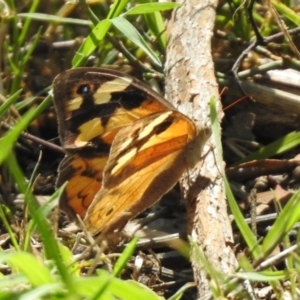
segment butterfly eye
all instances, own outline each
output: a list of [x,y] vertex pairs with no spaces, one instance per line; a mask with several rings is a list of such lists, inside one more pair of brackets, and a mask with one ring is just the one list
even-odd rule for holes
[[91,86],[87,84],[84,84],[80,85],[77,89],[77,94],[81,95],[90,94],[91,92]]

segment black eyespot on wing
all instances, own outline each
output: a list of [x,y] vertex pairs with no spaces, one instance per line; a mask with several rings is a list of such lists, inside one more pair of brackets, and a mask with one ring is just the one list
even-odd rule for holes
[[93,92],[91,86],[88,84],[83,84],[79,86],[78,85],[77,92],[76,90],[77,94],[81,95],[85,95],[90,94]]

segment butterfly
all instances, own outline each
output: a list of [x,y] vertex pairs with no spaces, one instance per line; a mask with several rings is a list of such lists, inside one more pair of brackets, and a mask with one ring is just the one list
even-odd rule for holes
[[195,150],[194,143],[198,136],[198,130],[193,121],[178,111],[166,100],[144,83],[124,73],[109,69],[87,67],[64,71],[54,79],[53,86],[54,102],[58,120],[60,140],[66,154],[59,167],[59,173],[57,181],[58,187],[68,181],[60,200],[60,208],[65,211],[71,220],[76,220],[78,215],[82,218],[87,230],[94,235],[102,232],[122,229],[128,221],[154,204],[176,184],[184,172],[196,162],[190,160]]

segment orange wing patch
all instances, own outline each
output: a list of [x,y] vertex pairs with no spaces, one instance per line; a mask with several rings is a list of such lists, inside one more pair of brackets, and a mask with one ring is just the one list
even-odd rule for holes
[[59,176],[57,181],[57,185],[60,186],[68,181],[60,202],[60,207],[65,211],[71,219],[76,219],[76,213],[82,218],[84,218],[87,210],[94,198],[97,192],[101,189],[103,172],[107,161],[107,157],[84,158],[79,155],[72,155],[64,158],[59,167]]

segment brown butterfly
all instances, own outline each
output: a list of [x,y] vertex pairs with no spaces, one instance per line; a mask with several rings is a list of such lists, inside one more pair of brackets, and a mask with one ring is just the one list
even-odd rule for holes
[[124,227],[127,221],[145,210],[156,202],[176,184],[183,173],[196,162],[190,162],[196,147],[194,143],[198,134],[195,124],[188,118],[179,112],[168,102],[142,82],[125,74],[113,70],[98,68],[80,68],[66,71],[57,76],[54,81],[54,101],[58,117],[60,137],[62,145],[66,152],[66,156],[60,164],[57,185],[61,186],[64,182],[68,181],[60,202],[60,206],[72,220],[78,215],[83,219],[86,227],[92,234]]

